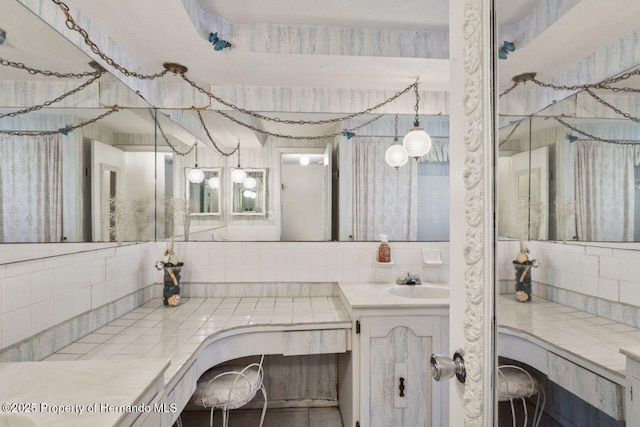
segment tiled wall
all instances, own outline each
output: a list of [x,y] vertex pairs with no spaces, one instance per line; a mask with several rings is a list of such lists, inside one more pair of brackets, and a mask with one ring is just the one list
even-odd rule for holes
[[[210,282],[214,283],[231,282],[393,282],[401,272],[419,273],[424,281],[443,283],[448,283],[449,271],[448,242],[390,242],[394,265],[382,266],[375,264],[375,256],[379,243],[372,242],[189,242],[176,244],[174,251],[185,263],[182,278],[185,282]],[[425,267],[422,261],[422,248],[431,248],[440,249],[443,264],[438,267]],[[165,244],[158,242],[158,253],[165,249]]]
[[[115,247],[4,264],[0,264],[0,348],[4,350],[26,338],[34,336],[56,325],[62,324],[83,314],[120,300],[141,290],[158,281],[158,275],[154,267],[154,262],[162,256],[153,243]],[[8,253],[7,247],[19,249],[23,245],[2,245],[4,253]],[[111,309],[118,311],[117,305]],[[45,248],[49,245],[39,245]],[[38,251],[33,254],[41,255]]]
[[[159,294],[160,288],[151,285],[162,282],[162,275],[153,267],[166,247],[166,243],[147,243],[126,246],[114,247],[10,263],[0,264],[0,360],[39,360]],[[392,282],[402,271],[419,272],[425,281],[448,283],[448,243],[410,242],[391,242],[393,265],[380,267],[374,263],[378,242],[324,242],[302,243],[276,242],[182,242],[175,245],[175,252],[185,264],[182,276],[183,282],[211,283],[246,282],[306,282],[310,283],[347,281]],[[440,248],[443,264],[439,267],[424,267],[422,260],[422,248]],[[15,259],[16,253],[24,254],[23,245],[1,245],[2,252],[9,259]],[[34,255],[41,256],[46,253],[48,245],[34,246]]]
[[[609,244],[605,247],[573,243],[567,244],[551,242],[528,242],[532,258],[538,259],[541,264],[539,268],[533,270],[533,294],[640,328],[640,244],[629,243],[621,244]],[[501,241],[498,245],[498,266],[497,277],[500,282],[501,292],[514,292],[514,280],[515,275],[512,262],[519,251],[519,243],[515,241]]]

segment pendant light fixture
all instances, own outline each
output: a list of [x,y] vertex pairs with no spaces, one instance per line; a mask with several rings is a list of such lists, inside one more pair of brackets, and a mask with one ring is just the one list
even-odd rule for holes
[[196,139],[195,146],[195,166],[189,171],[188,175],[188,179],[191,183],[198,184],[204,181],[204,172],[198,168],[198,148],[197,146],[198,142]]
[[256,187],[257,183],[256,179],[250,176],[246,178],[243,183],[244,188],[248,189],[252,189]]
[[385,154],[385,159],[388,164],[393,167],[397,169],[405,164],[408,160],[409,156],[407,152],[403,146],[399,143],[398,136],[398,116],[396,113],[395,118],[395,122],[394,129],[395,133],[394,142],[387,150]]
[[216,176],[209,178],[208,183],[209,187],[212,189],[218,189],[219,187],[219,178]]
[[418,111],[419,101],[418,85],[417,82],[414,86],[416,101],[415,108],[414,106],[415,114],[414,126],[403,139],[403,145],[409,156],[417,159],[428,153],[432,145],[431,137],[420,127]]
[[247,177],[247,173],[241,168],[240,163],[240,141],[238,140],[237,152],[238,154],[238,165],[236,169],[232,171],[231,176],[232,181],[239,184],[244,182]]
[[300,165],[305,166],[309,165],[310,161],[309,157],[306,155],[302,155],[299,160]]

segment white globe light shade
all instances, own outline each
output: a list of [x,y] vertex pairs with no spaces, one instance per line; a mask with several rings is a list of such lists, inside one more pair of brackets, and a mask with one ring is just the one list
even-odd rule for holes
[[247,175],[245,171],[241,169],[235,169],[231,174],[231,178],[233,182],[238,183],[243,183],[247,177]]
[[218,189],[219,187],[219,178],[217,177],[210,177],[208,181],[208,186],[212,189]]
[[247,198],[251,198],[252,191],[248,190],[244,190],[246,191],[243,191],[243,197]]
[[403,140],[403,146],[410,157],[418,158],[428,153],[432,146],[432,142],[430,137],[422,128],[414,127],[406,135]]
[[256,187],[257,183],[256,179],[252,177],[247,177],[244,181],[243,183],[244,187],[248,189],[252,189]]
[[388,164],[393,167],[398,168],[402,166],[408,162],[409,156],[407,152],[403,146],[399,143],[395,143],[387,149],[385,155],[385,159]]
[[203,182],[204,178],[204,172],[200,169],[196,168],[189,170],[188,176],[188,180],[192,183],[197,184]]
[[250,198],[252,199],[256,199],[257,197],[257,193],[253,191],[251,191],[251,193]]
[[310,162],[310,160],[308,156],[304,155],[300,157],[299,163],[304,166],[308,165]]

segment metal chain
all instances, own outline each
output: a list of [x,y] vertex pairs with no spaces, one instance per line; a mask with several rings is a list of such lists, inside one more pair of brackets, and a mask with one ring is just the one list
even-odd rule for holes
[[418,115],[419,104],[420,96],[419,98],[418,86],[417,82],[413,85],[414,89],[415,95],[416,100],[414,108],[415,113],[414,126],[414,127],[418,127],[419,125],[419,113]]
[[203,127],[208,138],[211,142],[218,153],[223,156],[226,157],[233,155],[238,149],[239,145],[232,151],[228,153],[223,152],[218,146],[217,144],[212,138],[210,134],[209,130],[206,125],[199,110],[198,109],[197,114]]
[[499,97],[501,97],[507,94],[513,90],[514,89],[522,83],[519,81],[515,81],[513,85],[500,94]]
[[518,128],[522,123],[524,121],[520,120],[522,121],[518,121],[514,127],[503,141],[499,143],[499,147],[509,141],[509,140]]
[[593,92],[589,89],[585,89],[586,94],[587,93],[600,103],[611,109],[618,114],[624,117],[637,123],[640,123],[640,119],[632,116],[628,113],[623,112],[616,107],[599,97]]
[[[191,153],[197,144],[197,140],[196,139],[196,144],[192,145],[188,150],[184,152],[180,152],[169,140],[166,135],[158,120],[156,119],[151,111],[149,111],[149,113],[152,117],[154,119],[155,123],[159,130],[162,137],[167,144],[174,153],[179,156],[185,156]],[[196,153],[197,155],[197,150]]]
[[242,108],[219,97],[199,86],[184,74],[179,75],[195,89],[204,95],[209,97],[217,102],[237,111],[262,120],[291,125],[318,125],[334,123],[355,118],[369,113],[395,100],[413,88],[417,88],[417,83],[413,83],[384,101],[363,111],[344,116],[337,118],[314,121],[309,121],[301,120],[301,121],[281,119],[276,117],[265,116],[255,112]]
[[12,67],[19,69],[25,70],[32,75],[41,74],[47,76],[52,76],[60,78],[80,78],[99,75],[103,71],[98,71],[78,73],[62,73],[53,71],[45,70],[41,70],[29,67],[22,63],[10,61],[2,58],[0,58],[0,65]]
[[237,168],[240,169],[241,169],[241,164],[240,160],[241,158],[240,143],[240,139],[238,139],[238,142],[236,150],[238,155],[238,161]]
[[13,136],[26,136],[53,135],[61,133],[65,135],[74,130],[81,128],[98,121],[120,110],[115,106],[106,112],[93,119],[81,123],[73,126],[67,126],[67,127],[52,131],[16,131],[0,130],[0,134],[3,134]]
[[396,113],[395,117],[394,130],[394,143],[397,143],[398,141],[398,116]]
[[71,30],[78,32],[83,38],[85,43],[91,50],[95,54],[102,58],[106,63],[119,71],[126,76],[146,80],[152,80],[163,76],[169,72],[166,69],[159,73],[149,75],[141,74],[136,72],[130,71],[123,66],[117,63],[100,49],[90,38],[86,30],[85,30],[77,24],[69,12],[69,7],[60,0],[52,0],[62,11],[66,17],[65,25]]
[[578,129],[574,126],[557,117],[552,117],[557,121],[566,127],[584,136],[596,141],[613,144],[622,145],[636,145],[640,144],[636,142],[627,142],[611,140],[601,138],[588,133]]
[[274,137],[285,139],[300,140],[315,140],[336,137],[342,135],[346,132],[352,132],[360,129],[376,121],[384,116],[381,114],[365,122],[358,126],[351,129],[346,129],[340,132],[325,135],[315,136],[294,136],[269,132],[251,125],[244,123],[230,115],[220,110],[211,110],[240,125],[259,133]]
[[46,101],[43,104],[37,105],[13,112],[10,113],[0,114],[0,118],[9,117],[13,117],[42,109],[60,101],[68,96],[72,95],[79,92],[91,84],[102,76],[104,72],[101,71],[96,75],[80,86],[52,100]]
[[198,152],[197,147],[198,143],[197,138],[196,140],[192,147],[194,147],[195,151],[195,168],[199,167],[198,166]]

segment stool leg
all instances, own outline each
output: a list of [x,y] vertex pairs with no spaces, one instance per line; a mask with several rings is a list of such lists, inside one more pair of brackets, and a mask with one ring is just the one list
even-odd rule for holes
[[214,407],[211,407],[210,418],[210,427],[213,427],[214,415]]
[[259,427],[262,427],[266,413],[267,405],[267,399],[266,390],[263,384],[260,388],[261,390],[264,398],[264,402],[261,416],[260,421]]
[[513,404],[513,400],[510,396],[509,399],[512,415],[512,427],[516,427],[515,409]]
[[523,427],[527,427],[528,417],[528,413],[526,405],[526,401],[525,398],[521,398],[521,402],[522,401],[525,418],[524,420]]

